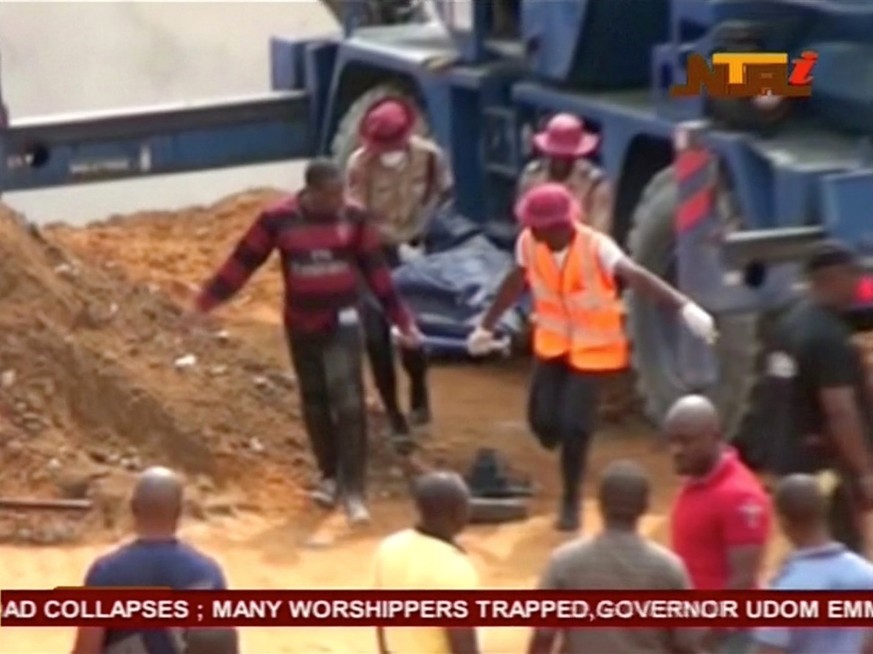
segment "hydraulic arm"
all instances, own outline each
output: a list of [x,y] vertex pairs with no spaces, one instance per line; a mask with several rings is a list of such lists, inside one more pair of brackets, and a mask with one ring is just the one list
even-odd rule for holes
[[13,121],[0,129],[0,192],[5,192],[145,176],[275,162],[310,156],[314,146],[310,135],[309,98],[304,91],[289,91],[242,98],[79,115],[64,115]]

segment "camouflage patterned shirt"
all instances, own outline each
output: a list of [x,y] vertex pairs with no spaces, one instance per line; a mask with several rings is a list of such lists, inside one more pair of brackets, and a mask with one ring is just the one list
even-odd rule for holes
[[[571,192],[581,205],[587,218],[586,223],[603,233],[611,233],[612,223],[612,196],[611,187],[602,170],[588,160],[581,158],[576,161],[568,177],[561,181]],[[529,162],[524,169],[518,184],[518,197],[537,185],[551,181],[548,166],[548,159],[540,158]]]
[[383,165],[377,157],[361,147],[353,153],[349,161],[347,171],[348,194],[350,199],[362,205],[374,215],[377,228],[386,245],[397,245],[416,240],[422,236],[439,200],[452,189],[453,181],[451,172],[439,147],[431,141],[418,136],[412,136],[408,152],[409,157],[405,164],[397,168],[390,168]]

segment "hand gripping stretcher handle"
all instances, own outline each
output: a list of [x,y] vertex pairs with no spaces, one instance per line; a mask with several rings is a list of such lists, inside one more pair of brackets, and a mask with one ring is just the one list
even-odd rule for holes
[[[429,336],[423,336],[423,343],[424,347],[431,347],[448,350],[467,352],[467,345],[465,339],[457,338]],[[509,336],[501,338],[495,338],[490,349],[490,353],[498,354],[505,358],[511,357],[511,340]],[[395,326],[392,330],[393,340],[397,343],[402,342],[402,337],[398,329]]]

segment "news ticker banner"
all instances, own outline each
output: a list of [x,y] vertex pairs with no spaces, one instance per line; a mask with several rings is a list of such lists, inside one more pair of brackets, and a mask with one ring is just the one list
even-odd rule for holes
[[154,589],[64,589],[48,590],[5,590],[0,593],[0,627],[71,626],[98,626],[117,629],[185,627],[426,626],[544,626],[564,628],[701,626],[729,628],[768,626],[814,627],[819,626],[873,627],[873,601],[869,592],[777,592],[773,591],[733,592],[638,592],[452,591],[177,591]]

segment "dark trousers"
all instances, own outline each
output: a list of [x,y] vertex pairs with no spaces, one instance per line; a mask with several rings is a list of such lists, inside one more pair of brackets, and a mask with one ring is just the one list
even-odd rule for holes
[[598,391],[600,374],[580,371],[572,368],[564,358],[549,360],[536,360],[531,381],[528,410],[528,420],[531,429],[544,447],[551,450],[560,448],[560,454],[563,492],[563,501],[577,503],[586,466],[592,437],[596,426]]
[[830,500],[829,523],[833,538],[858,554],[864,555],[864,543],[858,522],[859,515],[857,494],[847,475],[842,475],[839,483],[832,493]]
[[[385,411],[390,415],[402,414],[398,400],[397,379],[395,364],[395,350],[391,334],[391,327],[381,309],[368,300],[362,309],[367,355],[374,381]],[[427,381],[427,359],[423,349],[400,348],[401,364],[409,379],[410,387],[410,406],[411,410],[427,408],[429,404]]]
[[[392,417],[401,413],[398,398],[394,343],[391,334],[391,325],[377,300],[368,291],[361,310],[366,344],[367,355],[374,381],[385,411]],[[425,351],[421,348],[416,349],[402,348],[400,357],[402,366],[409,379],[410,387],[410,410],[429,408],[429,396],[427,382],[427,360]],[[392,269],[401,265],[395,248],[385,248],[385,258]]]
[[293,366],[297,377],[305,426],[318,467],[323,477],[336,480],[341,494],[364,494],[367,451],[367,432],[362,371],[362,342],[359,324],[341,326],[332,332],[312,334],[289,333],[288,338]]

